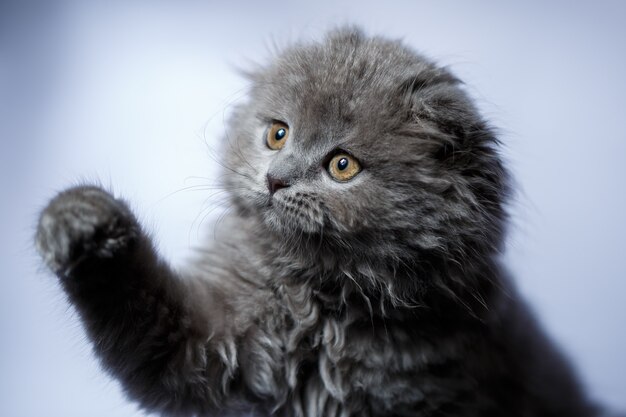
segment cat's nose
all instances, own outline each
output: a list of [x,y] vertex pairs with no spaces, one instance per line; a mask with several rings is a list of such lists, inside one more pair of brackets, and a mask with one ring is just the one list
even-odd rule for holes
[[270,192],[270,195],[272,195],[277,191],[282,188],[286,188],[290,185],[284,180],[280,178],[275,177],[268,173],[267,176],[267,180],[268,188]]

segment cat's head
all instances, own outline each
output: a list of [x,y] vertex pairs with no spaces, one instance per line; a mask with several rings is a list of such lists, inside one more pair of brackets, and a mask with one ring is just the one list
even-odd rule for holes
[[455,77],[398,42],[364,36],[359,30],[350,28],[331,32],[321,43],[299,44],[284,51],[267,67],[253,74],[249,101],[236,109],[226,131],[226,186],[230,191],[234,205],[243,213],[256,217],[283,245],[302,245],[311,241],[333,253],[374,258],[381,255],[391,259],[414,259],[418,253],[441,253],[454,259],[472,254],[494,252],[502,241],[503,205],[507,192],[505,173],[495,146],[497,142],[491,130],[480,116]]

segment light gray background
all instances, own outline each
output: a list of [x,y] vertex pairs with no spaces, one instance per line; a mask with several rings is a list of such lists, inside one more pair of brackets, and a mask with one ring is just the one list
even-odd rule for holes
[[99,180],[130,200],[144,223],[158,237],[160,250],[176,265],[182,265],[194,246],[200,245],[218,210],[210,211],[221,196],[193,188],[209,182],[218,174],[208,149],[217,147],[229,107],[244,96],[246,84],[234,69],[268,61],[272,49],[298,39],[318,38],[327,28],[348,22],[360,24],[370,33],[397,37],[450,67],[463,79],[485,113],[499,127],[506,154],[522,191],[513,209],[514,220],[506,258],[518,283],[547,328],[575,362],[594,397],[611,406],[626,409],[626,320],[625,293],[626,137],[624,125],[626,88],[626,8],[623,2],[478,2],[340,2],[320,0],[296,3],[256,2],[44,2],[0,3],[0,279],[0,416],[133,416],[144,415],[124,399],[119,386],[99,369],[75,316],[52,277],[43,272],[31,244],[37,213],[53,194],[80,179]]

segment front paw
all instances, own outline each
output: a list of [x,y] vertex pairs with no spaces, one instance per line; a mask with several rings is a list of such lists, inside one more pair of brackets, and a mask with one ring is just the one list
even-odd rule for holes
[[138,236],[139,230],[137,222],[125,203],[114,198],[111,194],[95,186],[79,186],[62,192],[52,199],[40,216],[36,236],[36,247],[49,268],[56,273],[63,276],[69,276],[76,265],[89,258],[111,258],[128,247],[131,242]]

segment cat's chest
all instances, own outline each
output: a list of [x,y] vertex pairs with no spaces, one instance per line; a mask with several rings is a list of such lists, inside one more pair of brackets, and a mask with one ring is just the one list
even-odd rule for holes
[[392,323],[360,317],[355,318],[354,314],[329,315],[320,304],[307,297],[295,300],[289,299],[291,304],[281,310],[282,320],[265,320],[255,331],[255,342],[248,345],[254,353],[246,365],[247,378],[257,393],[266,396],[274,396],[277,403],[299,415],[335,415],[329,410],[340,410],[348,415],[368,415],[370,409],[395,408],[397,399],[401,398],[404,405],[414,405],[424,400],[426,378],[419,378],[428,372],[428,365],[445,360],[443,352],[434,348],[417,336],[412,330]]

